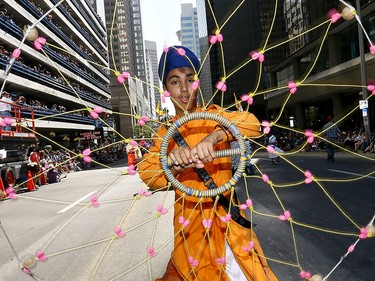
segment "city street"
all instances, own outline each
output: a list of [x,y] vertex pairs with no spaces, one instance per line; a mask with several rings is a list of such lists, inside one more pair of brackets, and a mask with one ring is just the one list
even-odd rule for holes
[[[121,175],[125,168],[118,165],[112,169],[97,169],[71,173],[59,183],[40,187],[38,191],[19,194],[19,199],[0,202],[0,221],[21,260],[28,255],[35,255],[41,249],[47,257],[47,261],[39,261],[32,270],[40,280],[153,280],[164,272],[172,247],[173,192],[159,193],[138,200],[132,196],[145,186],[137,176]],[[272,215],[276,217],[253,214],[254,227],[267,257],[280,262],[269,261],[280,281],[301,280],[298,274],[300,269],[295,267],[296,262],[295,243],[299,262],[305,271],[327,275],[357,239],[353,234],[360,233],[354,224],[362,227],[370,222],[375,212],[375,175],[369,175],[361,180],[360,176],[375,170],[374,159],[367,160],[341,152],[336,154],[336,162],[326,162],[325,152],[303,152],[289,156],[279,165],[271,164],[264,153],[255,156],[262,171],[268,175],[274,186],[275,192],[259,178],[248,177],[247,185],[257,213]],[[327,279],[331,281],[351,280],[369,281],[375,278],[375,239],[366,239],[357,244],[354,250]],[[0,230],[0,248],[1,280],[32,280],[29,276],[21,271],[16,258],[4,235]],[[283,213],[280,203],[289,211],[294,221],[300,223],[291,230],[289,222],[278,220],[277,216]],[[296,184],[305,180],[304,170],[310,170],[320,183]],[[157,219],[156,206],[160,203],[170,210]],[[115,239],[114,228],[121,224],[125,237]],[[236,188],[240,198],[247,198],[243,182]],[[147,248],[151,244],[158,255],[148,260]],[[93,193],[99,195],[99,207],[90,206]],[[301,224],[317,227],[305,228]],[[147,273],[151,267],[151,276]],[[323,232],[318,229],[330,230]]]

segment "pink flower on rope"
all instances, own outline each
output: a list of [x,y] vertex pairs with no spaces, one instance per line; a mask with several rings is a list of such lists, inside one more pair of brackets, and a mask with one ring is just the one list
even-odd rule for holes
[[124,237],[125,235],[125,234],[121,229],[120,227],[116,226],[114,229],[114,231],[117,237],[120,238]]
[[375,85],[373,84],[371,84],[367,86],[367,90],[373,93],[371,94],[374,95],[375,95]]
[[186,219],[182,216],[180,216],[179,219],[179,223],[183,225],[183,227],[187,227],[189,225],[190,221],[187,219]]
[[8,117],[4,117],[3,120],[4,124],[7,125],[11,125],[12,123],[12,118]]
[[198,265],[198,260],[195,260],[193,257],[189,256],[188,259],[188,263],[194,267],[197,267]]
[[98,113],[94,111],[91,111],[90,113],[90,117],[95,120],[96,119],[100,118],[99,117]]
[[95,207],[99,207],[100,204],[98,200],[98,194],[97,196],[96,194],[92,196],[91,199],[91,203],[92,207],[97,208]]
[[304,279],[310,279],[311,277],[311,273],[307,271],[301,271],[299,274],[300,277]]
[[208,219],[203,219],[202,222],[203,226],[207,229],[210,229],[212,226],[212,220],[210,219],[206,220]]
[[304,172],[305,178],[305,182],[306,184],[310,184],[311,183],[313,179],[313,175],[312,175],[311,171],[307,170]]
[[224,265],[226,262],[226,257],[224,256],[222,257],[220,257],[216,259],[216,263],[222,265]]
[[170,91],[169,93],[166,89],[165,91],[160,90],[162,104],[163,103],[167,102],[166,101],[166,97],[170,97],[171,96]]
[[43,45],[45,45],[46,41],[46,39],[42,37],[38,37],[34,42],[34,48],[39,51],[42,49]]
[[83,158],[84,162],[89,163],[93,162],[92,161],[92,158],[89,156],[84,156]]
[[330,19],[332,23],[336,23],[341,17],[341,14],[335,9],[330,9],[327,14],[327,17],[330,18]]
[[254,248],[255,244],[253,241],[249,241],[248,245],[242,247],[242,249],[244,252],[248,252],[252,249]]
[[215,85],[216,88],[221,91],[224,92],[227,90],[227,85],[222,81],[218,81]]
[[293,81],[289,81],[288,84],[288,88],[290,89],[290,93],[293,94],[297,92],[297,86],[295,82]]
[[352,253],[354,251],[355,247],[355,245],[353,244],[351,245],[350,245],[347,251],[348,253]]
[[247,199],[246,202],[246,204],[241,204],[240,207],[241,210],[247,210],[245,209],[249,208],[253,206],[253,203],[251,199]]
[[150,245],[147,249],[147,251],[150,257],[154,257],[157,256],[157,252],[155,252],[154,248],[151,246]]
[[232,217],[230,214],[226,214],[225,216],[221,217],[220,218],[221,221],[227,223],[231,221]]
[[119,75],[116,77],[116,81],[117,80],[119,84],[123,84],[125,81],[124,77],[121,75]]
[[39,261],[45,261],[47,260],[47,256],[45,255],[43,251],[38,251],[36,256]]
[[12,52],[12,58],[16,59],[20,57],[21,53],[21,50],[17,48]]
[[86,149],[82,151],[82,153],[84,156],[88,156],[92,153],[91,152],[90,148],[86,148]]
[[90,163],[92,160],[92,159],[89,155],[91,154],[91,150],[88,148],[82,151],[82,155],[84,156],[83,159],[86,163]]
[[136,173],[136,167],[134,165],[130,165],[127,170],[128,170],[128,174],[131,175],[135,175]]
[[18,197],[13,188],[12,187],[8,187],[5,191],[9,197],[9,198],[14,200],[18,198]]
[[267,152],[271,153],[272,154],[276,153],[275,152],[275,150],[274,146],[268,145],[266,148]]
[[307,138],[307,142],[309,143],[313,143],[314,139],[314,135],[312,130],[310,129],[306,129],[305,131],[305,135]]
[[285,212],[277,218],[279,218],[279,220],[284,221],[289,220],[291,217],[290,211],[286,210],[287,211],[283,211]]
[[161,204],[158,204],[157,207],[157,211],[159,215],[163,215],[167,213],[168,211],[168,209],[164,208],[165,207]]
[[142,189],[137,193],[139,196],[143,196],[148,197],[152,195],[152,192],[148,190]]
[[249,56],[254,60],[259,60],[259,62],[263,62],[265,58],[263,53],[260,53],[256,51],[251,51],[253,52],[250,52]]
[[370,53],[373,55],[375,55],[375,45],[371,43],[371,45],[369,49],[370,49]]
[[262,179],[265,183],[269,183],[269,179],[268,175],[264,174],[262,175]]
[[129,142],[132,146],[136,146],[134,147],[138,146],[138,142],[134,140],[132,140]]
[[195,80],[192,84],[192,90],[194,90],[194,91],[198,89],[200,85],[200,80],[199,79]]
[[261,125],[263,126],[263,130],[264,134],[268,134],[269,133],[271,129],[270,128],[270,123],[268,121],[264,120],[265,121],[262,121]]
[[121,77],[122,76],[126,79],[128,79],[130,76],[129,72],[125,72],[125,71],[121,73]]
[[121,74],[118,72],[115,73],[117,81],[121,84],[123,84],[125,81],[126,78],[127,80],[130,76],[131,75],[127,72],[122,72]]
[[146,122],[147,122],[151,119],[147,116],[143,116],[138,120],[138,124],[141,126],[145,126]]
[[368,234],[366,228],[364,227],[363,226],[360,230],[359,239],[365,239],[369,236],[366,235]]
[[92,110],[98,114],[101,114],[103,112],[103,108],[99,106],[96,107]]
[[253,104],[253,99],[250,95],[246,94],[245,94],[240,97],[243,102],[247,102],[249,105]]
[[223,40],[223,35],[219,33],[215,35],[210,35],[209,38],[209,43],[212,44],[216,44],[218,42],[222,42]]
[[186,52],[183,48],[179,48],[178,47],[177,52],[180,56],[185,56]]

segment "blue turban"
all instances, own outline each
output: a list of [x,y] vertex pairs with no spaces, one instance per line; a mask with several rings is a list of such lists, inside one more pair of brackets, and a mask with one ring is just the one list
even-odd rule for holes
[[[166,79],[170,71],[176,68],[181,68],[186,67],[193,68],[197,74],[200,68],[200,63],[196,55],[189,49],[185,47],[181,46],[173,46],[168,48],[168,52],[163,52],[159,62],[158,73],[160,79],[164,86],[166,83]],[[185,55],[180,55],[177,49],[182,49],[185,51]]]

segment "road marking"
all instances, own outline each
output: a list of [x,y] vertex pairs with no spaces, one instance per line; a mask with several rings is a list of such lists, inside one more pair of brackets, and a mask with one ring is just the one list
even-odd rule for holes
[[69,210],[84,200],[88,197],[95,193],[97,191],[93,191],[77,200],[71,204],[59,211],[56,213],[63,213]]
[[[340,170],[330,169],[328,170],[330,171],[346,174],[359,176],[363,176],[362,177],[366,175],[361,174],[353,173]],[[370,178],[371,179],[375,179],[375,177],[370,176],[366,176],[366,179]]]

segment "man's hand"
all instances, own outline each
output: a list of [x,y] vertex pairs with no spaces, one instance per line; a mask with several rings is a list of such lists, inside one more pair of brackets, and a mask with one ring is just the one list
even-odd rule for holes
[[171,169],[172,173],[175,175],[187,168],[203,168],[205,163],[211,162],[215,159],[215,155],[214,146],[224,138],[225,132],[221,130],[213,132],[207,136],[191,149],[187,147],[179,147],[171,151],[169,155],[174,165]]

